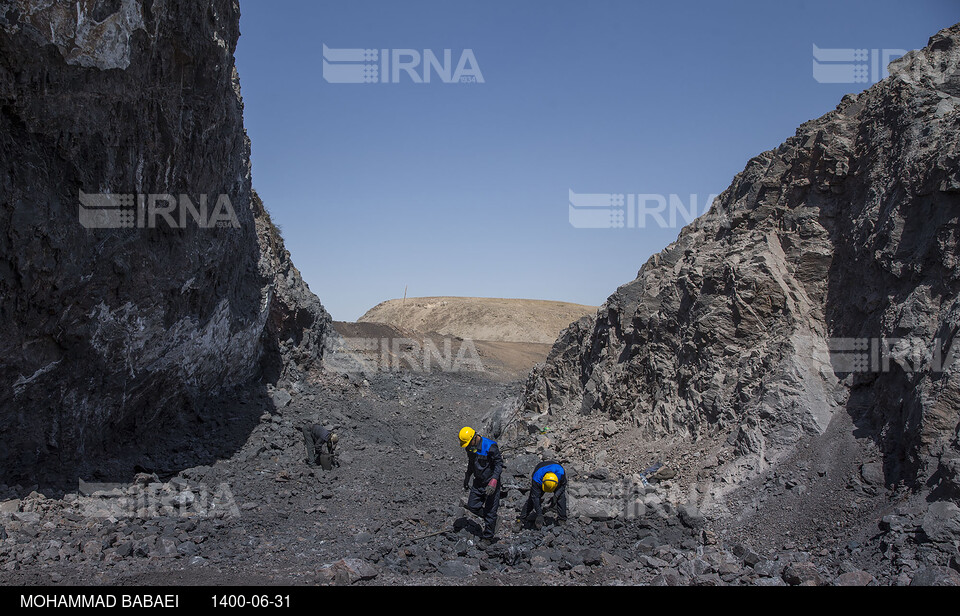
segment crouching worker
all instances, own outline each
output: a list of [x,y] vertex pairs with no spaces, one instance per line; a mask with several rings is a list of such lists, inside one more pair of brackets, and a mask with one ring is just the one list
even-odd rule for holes
[[528,498],[521,512],[519,521],[523,523],[533,521],[537,529],[542,528],[544,522],[543,509],[544,494],[553,493],[557,511],[557,524],[564,524],[567,519],[567,500],[566,491],[567,481],[565,471],[559,463],[552,461],[541,462],[535,469]]
[[336,446],[338,442],[338,436],[321,425],[313,424],[302,429],[305,443],[307,465],[320,466],[325,470],[329,470],[340,465],[336,455]]

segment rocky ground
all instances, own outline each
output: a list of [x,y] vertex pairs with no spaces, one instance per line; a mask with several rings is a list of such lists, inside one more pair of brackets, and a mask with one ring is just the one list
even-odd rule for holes
[[[511,409],[522,385],[478,373],[380,373],[363,376],[316,377],[249,402],[237,417],[256,413],[259,418],[239,448],[212,463],[187,468],[171,476],[142,473],[116,484],[82,483],[76,489],[49,497],[33,486],[6,487],[0,515],[0,583],[7,585],[249,584],[498,585],[532,584],[587,585],[887,585],[960,583],[957,559],[960,512],[948,502],[931,514],[917,494],[885,488],[867,464],[855,479],[799,459],[728,499],[723,516],[695,498],[677,498],[683,467],[679,448],[648,484],[619,470],[614,452],[606,466],[560,454],[571,474],[571,519],[558,527],[549,514],[544,529],[522,528],[514,521],[524,501],[531,470],[540,457],[557,455],[548,432],[502,441],[506,463],[498,541],[485,549],[478,544],[479,522],[461,507],[465,457],[455,437],[461,425],[481,425]],[[318,420],[341,433],[341,466],[328,472],[305,465],[300,426]],[[605,451],[615,436],[585,428],[581,443],[588,450]]]

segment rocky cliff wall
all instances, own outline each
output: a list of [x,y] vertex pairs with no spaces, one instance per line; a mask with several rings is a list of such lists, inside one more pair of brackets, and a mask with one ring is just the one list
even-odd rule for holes
[[681,232],[677,241],[645,263],[635,280],[617,289],[595,318],[577,321],[559,337],[546,363],[531,372],[521,404],[528,415],[548,412],[554,419],[576,413],[604,416],[636,426],[644,438],[726,439],[735,465],[759,471],[776,462],[806,435],[821,434],[837,413],[849,413],[862,433],[874,437],[884,454],[886,481],[935,484],[952,491],[958,488],[960,403],[960,264],[957,247],[960,215],[960,31],[960,24],[932,36],[928,48],[910,53],[891,65],[891,77],[862,93],[845,97],[835,111],[803,125],[782,146],[754,157],[704,216]]
[[265,377],[281,379],[291,358],[318,358],[330,317],[301,280],[265,210],[251,190],[250,144],[243,127],[243,106],[233,54],[239,35],[239,4],[234,1],[191,2],[174,0],[1,0],[0,5],[0,416],[0,467],[5,478],[63,472],[96,458],[106,442],[149,437],[164,420],[188,411],[197,401]]

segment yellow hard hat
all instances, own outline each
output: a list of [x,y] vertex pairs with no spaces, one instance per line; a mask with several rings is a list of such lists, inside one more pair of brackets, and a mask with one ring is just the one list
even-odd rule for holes
[[476,432],[473,428],[467,427],[463,427],[459,433],[459,438],[462,448],[467,447],[471,442],[475,436]]
[[557,475],[553,473],[548,473],[544,475],[542,483],[542,489],[546,492],[551,493],[555,491],[558,485],[559,481]]

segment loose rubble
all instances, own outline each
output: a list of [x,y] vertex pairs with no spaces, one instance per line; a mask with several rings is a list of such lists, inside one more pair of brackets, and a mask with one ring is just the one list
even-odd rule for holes
[[[479,375],[369,374],[370,380],[337,379],[287,388],[291,400],[280,408],[267,398],[258,424],[231,458],[186,469],[167,479],[143,472],[120,484],[84,483],[58,499],[23,487],[4,487],[0,507],[0,582],[7,584],[234,583],[242,584],[381,585],[541,584],[596,585],[876,585],[949,584],[957,578],[958,507],[937,502],[925,508],[910,503],[884,516],[859,542],[843,537],[820,545],[735,535],[725,524],[691,502],[671,497],[678,474],[667,465],[641,482],[601,466],[564,460],[570,479],[570,520],[558,526],[548,504],[546,526],[539,530],[516,523],[536,462],[554,454],[546,440],[518,448],[506,442],[498,540],[486,549],[479,543],[480,522],[461,506],[465,457],[456,440],[457,428],[494,416],[513,404],[521,383],[505,383]],[[320,420],[341,433],[341,466],[328,472],[305,464],[300,424]],[[777,476],[773,484],[787,496],[797,492],[789,477]],[[600,428],[596,442],[608,438]]]

